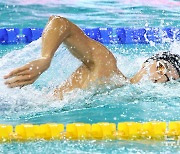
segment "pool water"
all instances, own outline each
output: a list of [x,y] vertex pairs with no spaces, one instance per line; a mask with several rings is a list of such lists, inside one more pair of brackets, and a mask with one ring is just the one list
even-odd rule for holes
[[[20,89],[19,88],[9,89],[3,84],[4,80],[2,76],[14,68],[18,67],[40,56],[41,42],[41,38],[28,45],[21,44],[17,45],[0,45],[0,123],[15,125],[23,123],[29,123],[38,124],[52,122],[67,124],[67,123],[78,122],[92,123],[101,122],[112,122],[116,123],[124,121],[133,121],[142,122],[155,120],[166,121],[165,122],[179,120],[180,110],[180,82],[174,81],[164,84],[156,84],[145,81],[139,84],[123,86],[125,87],[110,90],[101,90],[98,94],[94,93],[100,89],[95,88],[89,91],[76,90],[66,96],[63,101],[56,100],[52,95],[53,89],[65,80],[81,63],[71,55],[62,44],[56,53],[51,66],[34,84]],[[52,1],[44,0],[40,1],[34,0],[29,1],[21,0],[9,0],[4,2],[0,2],[0,28],[7,27],[19,28],[32,27],[43,28],[48,20],[48,17],[53,14],[61,15],[67,18],[83,28],[102,27],[114,27],[112,28],[123,27],[173,27],[180,28],[180,24],[179,20],[180,14],[180,2],[171,0],[152,1],[122,0],[93,0],[89,1],[85,0],[72,0],[68,2],[64,0],[59,1],[57,0]],[[38,141],[34,142],[19,143],[17,142],[0,144],[0,152],[5,153],[100,153],[178,153],[180,149],[178,145],[171,146],[165,143],[167,142],[153,141],[55,141]],[[106,45],[113,53],[117,59],[119,69],[127,76],[130,77],[139,69],[146,58],[161,50],[170,50],[175,53],[179,53],[180,46],[178,41],[173,43],[157,44]]]

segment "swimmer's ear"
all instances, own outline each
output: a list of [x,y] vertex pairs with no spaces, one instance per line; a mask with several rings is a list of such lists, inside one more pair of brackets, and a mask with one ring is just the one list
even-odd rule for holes
[[166,74],[166,68],[164,64],[162,62],[158,61],[156,67],[157,67],[157,71],[161,74]]

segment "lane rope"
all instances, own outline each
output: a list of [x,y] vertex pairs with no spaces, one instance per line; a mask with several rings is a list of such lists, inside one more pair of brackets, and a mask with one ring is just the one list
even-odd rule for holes
[[[104,44],[147,44],[151,42],[160,43],[176,41],[180,41],[180,28],[152,28],[146,27],[148,28],[82,28],[85,34],[95,40],[100,42]],[[0,44],[6,45],[10,44],[31,43],[31,42],[40,38],[42,34],[43,30],[42,28],[25,28],[21,29],[17,28],[0,28]]]
[[13,141],[30,141],[43,139],[44,140],[61,140],[65,139],[72,140],[167,140],[171,139],[176,140],[180,140],[180,121],[171,121],[167,123],[158,121],[153,121],[151,122],[145,122],[141,123],[137,122],[121,122],[116,125],[115,123],[111,123],[103,122],[91,124],[85,123],[72,123],[64,125],[65,124],[52,123],[48,123],[39,125],[27,124],[22,124],[14,126],[10,125],[0,124],[0,142]]

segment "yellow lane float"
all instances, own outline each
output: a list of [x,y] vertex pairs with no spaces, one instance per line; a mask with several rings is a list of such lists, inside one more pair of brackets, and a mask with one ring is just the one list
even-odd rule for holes
[[117,126],[113,123],[102,122],[93,124],[81,123],[73,123],[67,124],[65,129],[63,124],[51,123],[43,124],[39,125],[27,124],[21,124],[14,127],[11,125],[0,124],[0,138],[1,142],[8,141],[24,141],[41,140],[39,139],[48,140],[54,140],[52,139],[60,140],[64,139],[75,140],[82,140],[86,139],[91,140],[136,140],[145,139],[151,140],[149,139],[158,140],[165,140],[169,138],[176,140],[180,140],[180,121],[173,121],[168,123],[164,122],[155,121],[153,122],[146,122],[142,123],[136,122],[120,122]]

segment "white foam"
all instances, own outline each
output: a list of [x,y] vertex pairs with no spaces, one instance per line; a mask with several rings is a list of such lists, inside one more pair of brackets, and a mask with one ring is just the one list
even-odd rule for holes
[[[8,73],[12,70],[40,57],[41,39],[35,41],[28,45],[24,48],[20,50],[15,50],[7,54],[1,58],[0,63],[0,99],[1,105],[6,106],[6,110],[0,112],[0,115],[6,113],[6,115],[11,115],[19,116],[26,113],[39,112],[39,111],[48,110],[54,106],[53,104],[61,108],[65,104],[67,103],[67,99],[59,103],[60,101],[55,99],[50,93],[53,93],[54,87],[58,86],[61,82],[69,76],[80,63],[62,46],[59,49],[56,53],[50,68],[44,73],[43,73],[35,83],[22,88],[9,88],[4,84],[5,80],[3,78],[4,75]],[[73,67],[72,65],[73,62]]]
[[180,55],[180,42],[176,41],[172,43],[170,47],[170,49],[171,53],[178,54]]

